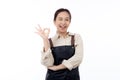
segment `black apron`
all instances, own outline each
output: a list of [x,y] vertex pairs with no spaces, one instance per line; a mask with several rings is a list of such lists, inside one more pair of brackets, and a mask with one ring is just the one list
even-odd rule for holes
[[[64,59],[66,60],[73,56],[75,52],[74,41],[74,35],[72,35],[71,38],[71,45],[60,46],[54,47],[53,46],[52,41],[53,40],[49,39],[51,47],[52,52],[54,59],[54,65],[58,65],[61,64]],[[67,69],[63,69],[61,70],[55,71],[48,69],[47,72],[46,76],[46,80],[80,80],[79,71],[78,67],[76,68],[71,70],[71,71]]]

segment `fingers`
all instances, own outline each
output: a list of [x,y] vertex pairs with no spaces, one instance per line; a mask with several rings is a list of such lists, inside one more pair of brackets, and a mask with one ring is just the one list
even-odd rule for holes
[[44,28],[42,29],[38,23],[38,27],[35,27],[37,31],[34,33],[40,34],[38,35],[42,34],[43,36],[43,34],[47,36],[48,36],[50,32],[50,28]]
[[48,34],[50,33],[50,28],[44,28],[43,31]]
[[37,31],[42,31],[42,29],[38,23],[38,27],[39,28],[35,27]]
[[39,23],[38,26],[40,27]]
[[48,28],[48,33],[50,33],[50,28]]
[[37,32],[33,32],[35,33],[39,35],[39,33]]
[[43,30],[42,29],[38,23],[39,30]]

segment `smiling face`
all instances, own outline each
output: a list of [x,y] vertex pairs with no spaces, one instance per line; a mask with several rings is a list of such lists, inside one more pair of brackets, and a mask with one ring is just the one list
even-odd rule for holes
[[55,21],[54,19],[54,23],[57,28],[57,32],[60,33],[66,33],[68,28],[71,21],[70,14],[68,12],[64,11],[61,12],[57,14],[59,15],[57,15]]

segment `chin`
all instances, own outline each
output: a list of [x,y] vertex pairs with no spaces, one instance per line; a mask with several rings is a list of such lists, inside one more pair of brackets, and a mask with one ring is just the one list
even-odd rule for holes
[[66,30],[62,30],[59,32],[63,33],[68,32]]

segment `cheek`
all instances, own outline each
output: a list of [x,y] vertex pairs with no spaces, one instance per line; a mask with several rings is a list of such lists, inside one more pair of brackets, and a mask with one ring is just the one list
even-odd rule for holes
[[55,26],[57,26],[58,25],[58,21],[54,21]]
[[68,28],[70,24],[70,23],[65,24],[67,25]]
[[69,26],[70,22],[70,21],[68,21],[67,23]]

